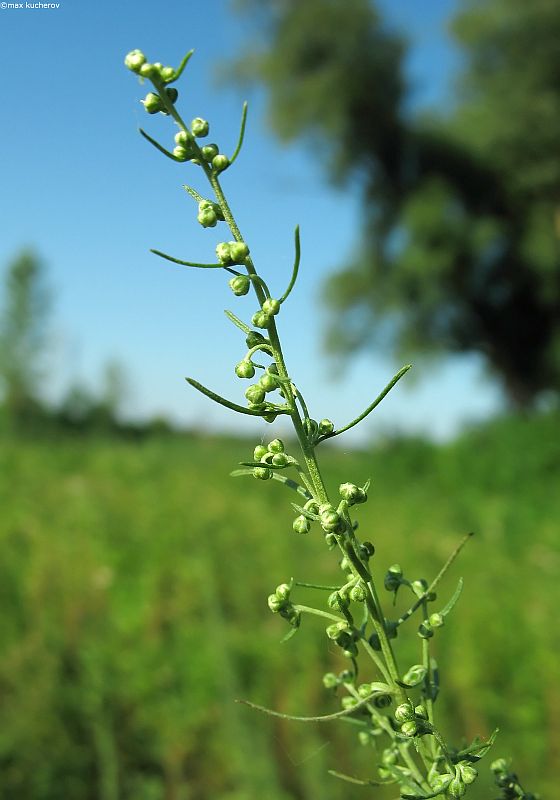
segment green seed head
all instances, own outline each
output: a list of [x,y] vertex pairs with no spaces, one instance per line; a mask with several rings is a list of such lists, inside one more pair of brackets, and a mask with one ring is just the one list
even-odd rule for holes
[[150,91],[142,101],[141,101],[144,106],[145,110],[150,114],[154,114],[164,109],[160,99],[159,95],[158,95]]
[[202,138],[208,135],[209,131],[209,123],[205,120],[199,117],[192,119],[191,126],[191,130],[193,135],[198,138]]
[[[293,529],[296,533],[301,534],[308,534],[311,528],[311,523],[304,515],[300,515],[296,517],[293,523]],[[274,456],[275,459],[277,456]]]
[[278,315],[280,308],[280,304],[278,300],[271,298],[267,298],[264,302],[262,306],[262,310],[267,314],[271,316]]
[[244,263],[246,259],[249,254],[249,248],[246,243],[234,241],[229,243],[230,254],[233,264],[240,264]]
[[319,433],[322,435],[328,434],[333,432],[334,428],[334,423],[330,420],[324,417],[319,423]]
[[141,68],[146,62],[146,58],[142,51],[138,49],[135,49],[128,53],[125,58],[124,62],[127,68],[134,72],[138,74]]
[[218,154],[213,157],[212,162],[213,167],[216,172],[221,172],[226,169],[229,165],[229,159],[226,155],[222,154]]
[[236,365],[235,370],[236,375],[240,378],[249,379],[255,376],[255,368],[252,363],[248,360],[244,359]]

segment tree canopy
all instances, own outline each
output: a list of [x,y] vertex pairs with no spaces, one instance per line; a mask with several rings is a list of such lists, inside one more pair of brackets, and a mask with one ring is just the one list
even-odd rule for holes
[[406,46],[400,35],[388,27],[374,5],[366,0],[273,0],[258,4],[263,31],[261,50],[243,58],[240,70],[267,85],[271,123],[283,139],[307,135],[319,148],[330,176],[339,183],[358,177],[354,184],[364,197],[358,254],[342,265],[325,288],[333,310],[329,344],[343,352],[382,342],[405,355],[481,352],[515,405],[528,408],[544,391],[559,390],[560,366],[560,6],[555,0],[463,0],[450,29],[465,57],[453,107],[442,113],[411,111],[404,67]]

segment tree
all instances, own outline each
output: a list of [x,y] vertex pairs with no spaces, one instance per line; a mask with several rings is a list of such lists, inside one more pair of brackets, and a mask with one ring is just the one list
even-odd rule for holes
[[452,29],[466,59],[456,106],[446,118],[411,112],[403,72],[404,45],[400,37],[387,29],[374,6],[364,0],[276,0],[265,5],[263,50],[243,59],[239,72],[262,80],[268,87],[271,122],[284,140],[305,134],[321,147],[330,176],[340,183],[359,176],[358,186],[364,197],[359,254],[328,281],[326,292],[333,309],[330,343],[344,353],[381,340],[403,354],[482,352],[515,406],[530,407],[544,390],[558,392],[560,375],[560,86],[560,5],[554,0],[463,0]]
[[0,318],[0,389],[4,411],[10,425],[21,426],[41,411],[39,384],[44,355],[46,326],[49,309],[49,297],[45,284],[42,264],[31,251],[23,251],[10,265],[6,274],[3,306]]

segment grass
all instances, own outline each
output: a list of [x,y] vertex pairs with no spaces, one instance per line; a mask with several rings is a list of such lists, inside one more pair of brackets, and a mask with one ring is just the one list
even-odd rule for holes
[[[352,727],[342,724],[304,726],[261,716],[232,702],[241,697],[291,713],[312,714],[338,710],[337,701],[321,685],[322,672],[346,666],[329,645],[319,620],[304,620],[300,632],[286,644],[278,643],[286,630],[267,610],[266,597],[279,582],[291,578],[325,583],[338,578],[335,561],[317,535],[299,536],[291,531],[290,495],[280,484],[228,478],[229,470],[252,453],[252,442],[191,437],[168,437],[137,442],[69,438],[58,441],[4,441],[0,453],[0,508],[0,597],[0,796],[25,800],[149,800],[347,800],[349,787],[325,775],[330,767],[362,777],[374,777],[371,748],[355,754]],[[457,740],[502,728],[493,756],[515,754],[515,767],[530,789],[555,796],[554,766],[560,755],[560,692],[557,676],[560,540],[557,532],[560,518],[558,416],[544,415],[530,420],[506,419],[470,432],[453,444],[437,447],[421,441],[394,441],[365,454],[324,449],[325,476],[330,485],[373,477],[370,503],[361,511],[360,524],[378,548],[374,561],[379,575],[398,560],[409,577],[432,577],[463,534],[472,529],[476,534],[440,590],[443,605],[461,574],[466,583],[462,598],[436,642],[442,682],[439,718]],[[468,797],[487,800],[493,793],[488,777]],[[389,798],[395,794],[356,789],[351,796]],[[407,667],[417,661],[418,644],[411,635]]]

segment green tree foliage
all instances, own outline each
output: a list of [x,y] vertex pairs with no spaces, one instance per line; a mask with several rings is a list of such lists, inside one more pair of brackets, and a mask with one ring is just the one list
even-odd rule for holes
[[[463,0],[451,30],[464,53],[464,69],[454,110],[445,117],[412,112],[403,71],[405,48],[400,37],[387,28],[374,6],[366,0],[305,0],[257,4],[263,26],[262,49],[242,59],[240,74],[261,80],[268,86],[272,126],[284,140],[307,134],[326,157],[330,175],[339,182],[354,179],[363,195],[362,234],[357,255],[330,280],[326,289],[334,310],[330,342],[342,352],[381,342],[407,354],[481,352],[515,405],[528,408],[544,390],[557,390],[560,373],[560,87],[560,5],[554,0]],[[254,1],[241,5],[255,9]]]
[[45,285],[43,267],[37,257],[30,251],[23,251],[11,264],[6,273],[3,302],[0,317],[0,395],[5,418],[10,426],[21,427],[27,425],[31,419],[41,414],[39,383],[44,356],[46,327],[49,309],[49,295]]

